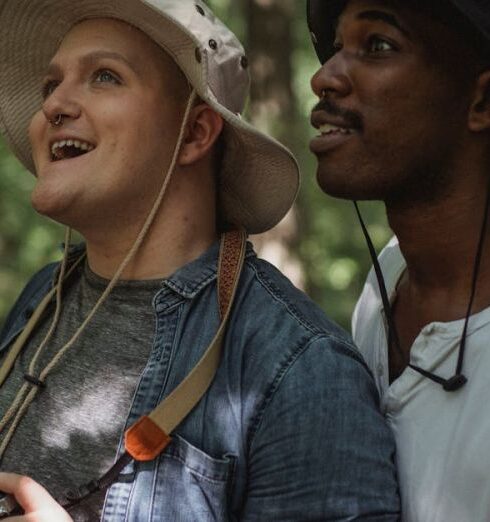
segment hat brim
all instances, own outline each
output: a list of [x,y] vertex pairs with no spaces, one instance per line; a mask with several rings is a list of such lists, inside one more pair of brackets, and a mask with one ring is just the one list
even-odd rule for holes
[[[126,22],[143,31],[167,52],[180,67],[201,98],[224,118],[225,156],[219,178],[220,217],[228,223],[244,227],[250,233],[259,233],[270,229],[282,219],[293,203],[299,188],[299,169],[293,156],[285,147],[244,121],[239,115],[218,102],[213,90],[213,81],[208,78],[208,49],[204,47],[198,37],[188,32],[185,27],[192,27],[192,20],[174,19],[170,14],[143,0],[77,0],[0,0],[0,27],[2,27],[0,51],[0,129],[14,153],[29,171],[35,173],[28,134],[28,127],[32,117],[42,104],[40,89],[42,78],[61,41],[72,27],[83,20],[97,18],[115,18]],[[165,4],[178,10],[183,0],[166,0]],[[192,8],[187,16],[202,16]],[[197,60],[196,49],[200,50]]]

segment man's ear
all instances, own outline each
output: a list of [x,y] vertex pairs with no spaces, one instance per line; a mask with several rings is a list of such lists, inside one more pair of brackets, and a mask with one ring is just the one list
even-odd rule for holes
[[193,164],[206,156],[212,149],[223,128],[223,120],[221,116],[212,109],[206,103],[201,103],[192,109],[190,113],[185,137],[179,157],[179,165],[183,166]]
[[486,70],[480,74],[477,80],[473,101],[470,108],[468,122],[469,129],[474,132],[480,132],[490,130],[490,70]]

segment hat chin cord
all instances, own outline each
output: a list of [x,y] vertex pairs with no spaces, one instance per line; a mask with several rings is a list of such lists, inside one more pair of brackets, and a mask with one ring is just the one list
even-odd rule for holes
[[[475,259],[473,268],[471,288],[470,296],[459,346],[457,365],[453,376],[447,379],[409,363],[409,367],[416,371],[425,377],[441,385],[445,391],[450,392],[456,391],[463,387],[467,382],[467,377],[462,374],[468,325],[471,314],[475,296],[478,277],[480,271],[482,254],[485,241],[488,222],[488,215],[490,208],[490,177],[489,175],[484,213]],[[355,208],[366,240],[375,273],[377,279],[388,328],[388,347],[393,346],[403,359],[403,353],[387,292],[385,283],[377,255],[368,231],[366,227],[359,208],[358,202],[354,201]]]
[[12,419],[12,422],[0,446],[0,462],[21,420],[40,389],[44,387],[48,375],[55,367],[68,350],[73,346],[98,310],[108,297],[124,271],[139,249],[147,234],[160,208],[171,179],[176,167],[190,113],[197,96],[194,88],[189,97],[171,162],[159,193],[136,239],[107,286],[90,312],[71,338],[57,353],[44,369],[39,373],[39,377],[34,377],[36,363],[41,353],[48,343],[55,331],[61,314],[62,294],[62,287],[65,277],[85,258],[85,254],[78,259],[66,274],[69,247],[71,236],[71,228],[66,228],[63,259],[60,267],[56,290],[56,307],[52,322],[46,335],[36,351],[29,365],[29,374],[25,375],[26,381],[19,390],[11,406],[0,421],[0,435]]

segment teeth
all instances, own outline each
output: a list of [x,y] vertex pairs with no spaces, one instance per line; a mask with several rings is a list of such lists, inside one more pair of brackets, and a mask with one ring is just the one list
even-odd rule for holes
[[51,147],[51,152],[53,156],[57,157],[61,157],[57,150],[66,146],[75,147],[83,151],[88,152],[92,151],[95,147],[89,143],[79,140],[74,140],[68,139],[70,140],[64,140],[58,141],[53,143]]
[[319,131],[320,131],[322,135],[336,133],[346,134],[350,134],[351,130],[349,129],[338,127],[334,125],[330,124],[324,124],[320,126],[319,127]]

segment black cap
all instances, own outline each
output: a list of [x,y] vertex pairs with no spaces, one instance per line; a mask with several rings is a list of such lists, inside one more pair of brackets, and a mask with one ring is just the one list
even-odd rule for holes
[[[335,36],[335,23],[348,0],[307,0],[307,19],[308,25],[316,52],[321,63],[325,63],[331,56],[333,51],[333,44]],[[471,30],[478,41],[487,44],[490,48],[490,2],[487,0],[446,0],[465,17],[460,19],[460,23],[456,30],[460,29],[464,34],[468,34],[467,26],[470,26]]]

